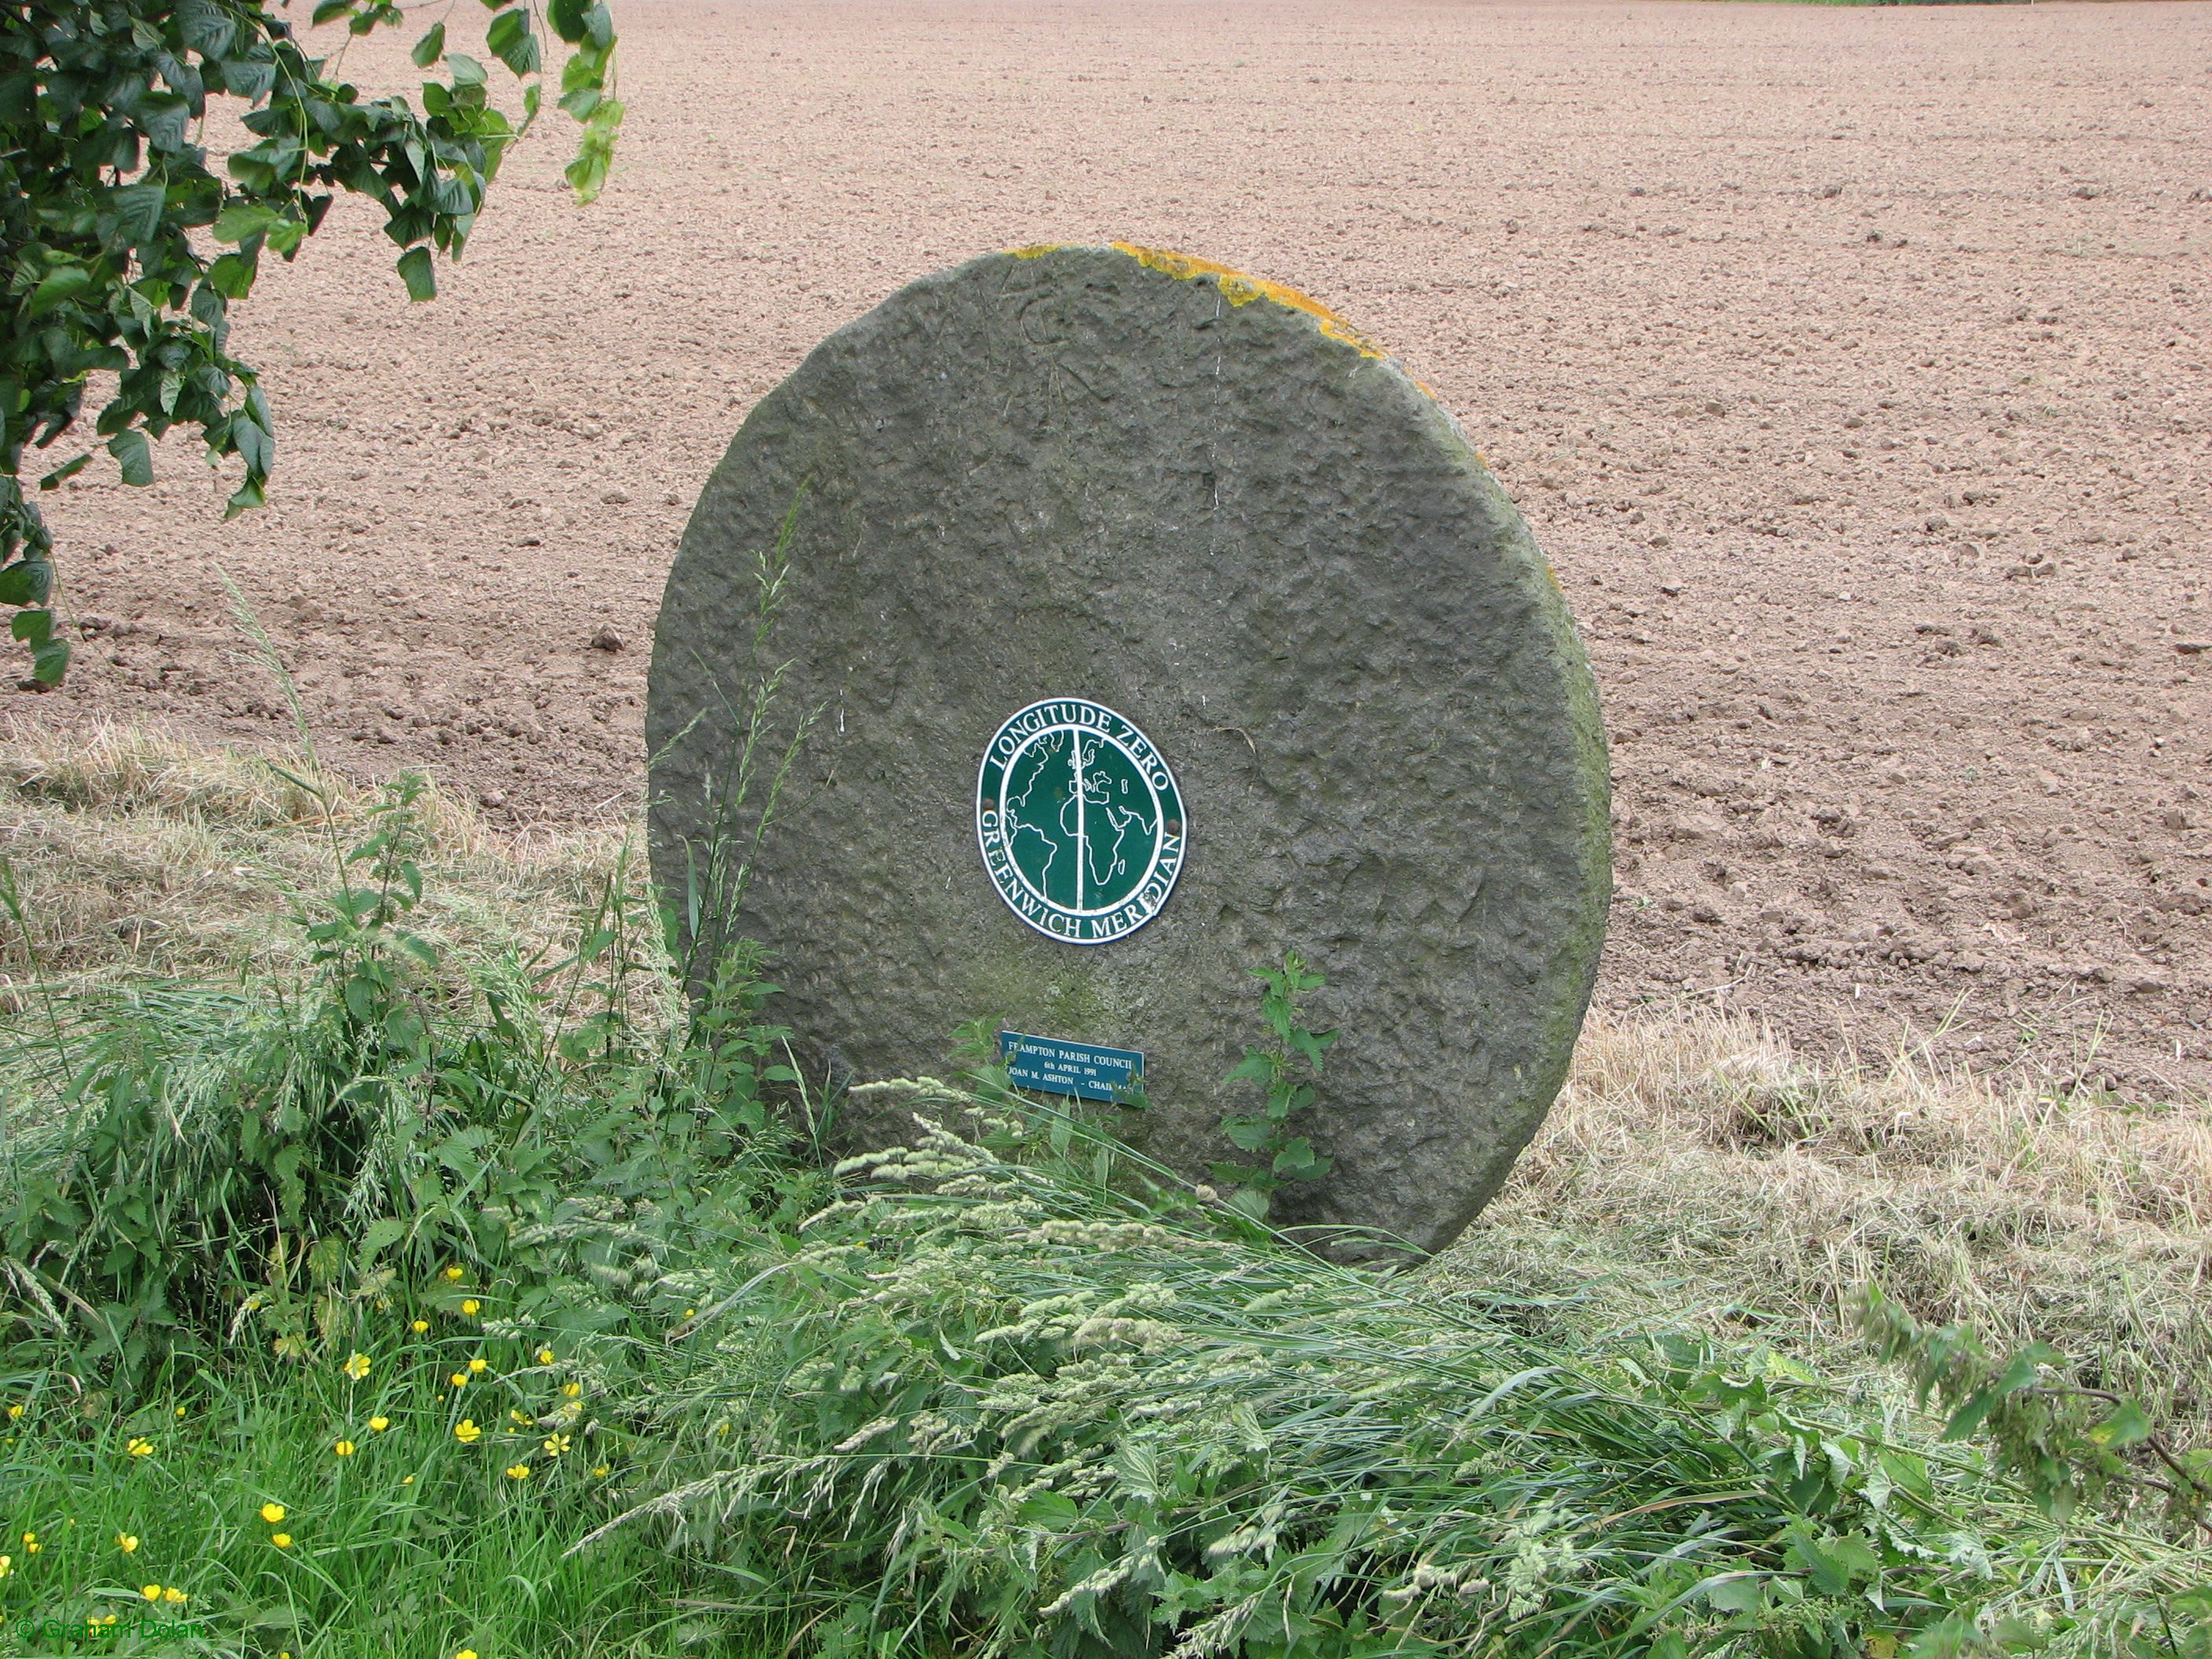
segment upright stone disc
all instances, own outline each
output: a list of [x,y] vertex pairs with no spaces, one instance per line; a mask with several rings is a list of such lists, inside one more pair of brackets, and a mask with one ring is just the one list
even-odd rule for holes
[[[825,341],[750,414],[694,510],[660,609],[647,709],[653,873],[679,906],[706,890],[715,824],[750,826],[726,809],[752,688],[780,664],[781,720],[818,710],[752,866],[738,926],[775,951],[776,1012],[814,1057],[863,1078],[945,1073],[960,1027],[1140,1050],[1149,1109],[1122,1118],[1147,1151],[1202,1179],[1215,1161],[1243,1161],[1218,1126],[1259,1095],[1224,1078],[1263,1033],[1251,969],[1297,950],[1328,976],[1311,1023],[1340,1029],[1315,1106],[1292,1124],[1334,1167],[1278,1197],[1279,1219],[1382,1229],[1431,1250],[1454,1238],[1502,1182],[1561,1085],[1595,973],[1610,889],[1607,764],[1593,684],[1560,594],[1524,523],[1447,413],[1397,366],[1302,295],[1181,256],[1124,246],[1036,249],[983,258],[913,284]],[[757,644],[762,564],[782,544],[788,562],[772,626]]]

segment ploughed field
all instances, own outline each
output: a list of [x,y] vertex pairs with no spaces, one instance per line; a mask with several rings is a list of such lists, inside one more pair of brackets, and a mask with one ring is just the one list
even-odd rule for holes
[[[560,189],[557,128],[521,150],[436,304],[410,308],[370,215],[350,203],[291,269],[271,263],[234,333],[280,417],[272,507],[228,526],[191,444],[168,443],[153,489],[125,490],[105,461],[52,500],[69,604],[92,636],[40,720],[130,714],[249,744],[283,740],[283,696],[246,660],[210,565],[229,568],[292,665],[325,757],[363,772],[424,764],[509,824],[620,818],[638,806],[645,671],[660,586],[691,500],[744,413],[819,339],[909,279],[981,251],[1035,240],[1132,240],[1194,252],[1307,289],[1390,348],[1456,413],[1533,523],[1586,634],[1614,744],[1619,888],[1600,1000],[1614,1007],[1683,998],[1765,1017],[1814,1049],[1919,1040],[1984,1068],[2045,1067],[2154,1099],[2212,1085],[2212,4],[1844,9],[1747,4],[756,3],[620,0],[627,131],[606,198],[579,212]],[[405,37],[352,46],[348,76],[404,86]]]

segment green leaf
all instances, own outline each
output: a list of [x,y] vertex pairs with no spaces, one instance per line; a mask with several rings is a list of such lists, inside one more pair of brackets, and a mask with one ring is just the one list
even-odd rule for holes
[[245,463],[251,476],[265,477],[273,465],[275,444],[273,435],[248,415],[243,412],[233,418],[230,428],[231,441]]
[[1256,1186],[1248,1186],[1239,1188],[1226,1196],[1224,1201],[1229,1207],[1257,1221],[1264,1221],[1271,1206],[1271,1195]]
[[229,91],[251,104],[256,104],[267,95],[274,85],[276,72],[275,63],[257,59],[230,59],[221,64],[224,83]]
[[55,639],[40,645],[33,652],[33,678],[39,684],[49,686],[61,683],[70,659],[70,647],[67,640]]
[[37,316],[52,311],[92,287],[94,280],[93,270],[82,264],[70,263],[53,267],[32,292],[28,310],[31,315]]
[[51,490],[58,488],[60,484],[81,472],[89,463],[91,458],[89,453],[81,455],[40,477],[39,486],[41,490]]
[[570,185],[579,205],[588,205],[596,200],[603,190],[608,169],[609,158],[605,153],[586,149],[564,168],[564,178]]
[[141,99],[134,114],[149,144],[158,150],[174,151],[185,149],[191,109],[186,99],[173,93],[151,94]]
[[311,15],[312,25],[319,27],[351,11],[355,0],[319,0]]
[[1018,1512],[1022,1522],[1049,1529],[1067,1529],[1078,1526],[1083,1520],[1082,1512],[1076,1504],[1063,1494],[1048,1490],[1032,1492],[1024,1498]]
[[531,74],[539,67],[537,41],[530,32],[527,14],[519,7],[499,12],[489,27],[486,38],[487,47],[519,77]]
[[447,61],[454,87],[475,86],[479,88],[486,83],[488,76],[482,64],[473,58],[464,54],[452,54]]
[[1706,1601],[1717,1612],[1749,1613],[1758,1612],[1765,1601],[1760,1577],[1752,1573],[1737,1573],[1710,1581],[1702,1587]]
[[1241,1150],[1256,1152],[1267,1146],[1274,1133],[1274,1125],[1264,1117],[1249,1116],[1232,1116],[1223,1119],[1222,1128],[1226,1137]]
[[181,38],[185,46],[205,58],[219,58],[231,48],[236,38],[237,26],[220,6],[209,0],[188,0],[177,9]]
[[1334,1160],[1316,1157],[1306,1137],[1294,1137],[1285,1142],[1273,1160],[1273,1174],[1286,1181],[1303,1181],[1314,1179],[1328,1170]]
[[117,188],[112,198],[117,218],[117,239],[124,246],[138,247],[152,240],[158,231],[166,204],[166,188],[158,181],[144,180]]
[[27,558],[0,569],[0,604],[21,606],[43,604],[50,591],[53,567],[45,559]]
[[276,208],[258,203],[234,201],[222,210],[216,220],[212,233],[217,241],[228,244],[240,243],[251,237],[266,232],[278,216]]
[[437,291],[431,253],[426,247],[417,246],[408,250],[399,257],[396,265],[413,302],[423,302],[434,299]]
[[1995,1386],[2002,1395],[2008,1395],[2036,1384],[2042,1367],[2057,1358],[2049,1346],[2040,1343],[2031,1343],[2013,1357]]
[[258,259],[240,252],[222,255],[209,268],[206,278],[208,285],[228,300],[242,299],[251,290],[258,269]]
[[20,610],[10,621],[10,634],[15,640],[30,644],[34,649],[46,644],[52,635],[52,613],[47,608]]
[[382,1251],[405,1237],[405,1224],[386,1216],[372,1222],[362,1232],[358,1260],[365,1270]]
[[2096,1444],[2112,1449],[2140,1443],[2148,1439],[2154,1431],[2154,1425],[2140,1406],[2130,1398],[2120,1401],[2108,1418],[2088,1431],[2088,1437]]
[[122,480],[126,485],[141,486],[149,485],[154,481],[149,447],[144,432],[133,429],[115,434],[106,447],[120,465]]
[[574,45],[582,40],[586,32],[585,15],[587,0],[551,0],[549,10],[549,17],[555,32],[562,41]]
[[1248,1049],[1244,1058],[1227,1075],[1228,1081],[1251,1081],[1267,1084],[1273,1077],[1273,1062],[1267,1054],[1258,1049]]
[[1908,1650],[1911,1659],[1964,1659],[1984,1648],[1979,1628],[1971,1618],[1954,1613],[1937,1624],[1921,1632]]
[[1878,1577],[1881,1561],[1862,1534],[1851,1534],[1818,1541],[1807,1533],[1800,1533],[1790,1540],[1790,1554],[1805,1571],[1816,1593],[1830,1597],[1846,1595],[1854,1583]]
[[444,22],[435,23],[416,43],[410,54],[412,60],[418,67],[428,68],[442,56],[445,49],[446,30]]
[[1884,1473],[1895,1486],[1923,1499],[1931,1498],[1934,1491],[1925,1461],[1911,1454],[1885,1449],[1877,1453],[1878,1462]]
[[1954,1413],[1945,1425],[1942,1437],[1947,1441],[1956,1441],[1970,1437],[2002,1401],[2002,1391],[1993,1387],[1981,1389],[1969,1395]]

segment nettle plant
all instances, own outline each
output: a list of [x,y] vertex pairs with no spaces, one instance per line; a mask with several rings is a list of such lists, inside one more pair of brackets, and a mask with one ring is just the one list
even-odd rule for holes
[[[402,94],[370,99],[342,76],[343,55],[308,57],[287,18],[264,0],[47,0],[0,9],[0,240],[4,240],[7,325],[0,357],[0,602],[15,609],[10,631],[32,653],[32,685],[50,688],[66,672],[70,646],[56,629],[52,536],[24,481],[27,452],[46,451],[75,428],[93,374],[116,377],[94,425],[130,485],[152,482],[149,441],[182,425],[198,428],[210,466],[240,464],[226,516],[262,504],[275,453],[274,422],[253,369],[228,352],[229,307],[252,290],[264,252],[291,260],[343,191],[379,203],[410,298],[434,296],[433,250],[459,258],[506,153],[539,115],[548,31],[566,47],[557,103],[582,129],[567,176],[580,203],[594,198],[605,182],[623,106],[612,94],[616,33],[604,0],[492,0],[483,46],[523,83],[519,117],[495,105],[483,62],[447,46],[452,0],[412,49],[416,65],[443,75],[422,82],[420,112]],[[410,11],[388,0],[319,0],[312,23],[345,22],[349,40],[406,21]],[[233,99],[249,142],[219,157],[208,148],[208,117]],[[90,463],[88,449],[42,472],[36,489],[51,491]]]
[[1254,1081],[1263,1087],[1263,1104],[1258,1112],[1230,1114],[1222,1120],[1222,1131],[1237,1149],[1254,1157],[1252,1163],[1224,1162],[1212,1165],[1213,1178],[1231,1188],[1229,1202],[1256,1218],[1265,1218],[1275,1192],[1289,1183],[1317,1179],[1331,1168],[1334,1159],[1316,1154],[1307,1137],[1291,1133],[1288,1120],[1313,1104],[1316,1090],[1308,1078],[1321,1075],[1327,1050],[1336,1042],[1337,1031],[1315,1031],[1304,1024],[1299,1000],[1325,986],[1326,979],[1294,951],[1286,951],[1279,968],[1262,967],[1246,970],[1264,983],[1261,1014],[1274,1039],[1273,1046],[1248,1048],[1244,1059],[1229,1073],[1228,1081]]

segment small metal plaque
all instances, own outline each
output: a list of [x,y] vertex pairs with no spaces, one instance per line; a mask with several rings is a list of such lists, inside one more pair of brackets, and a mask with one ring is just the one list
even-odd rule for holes
[[1139,1095],[1144,1062],[1141,1052],[1001,1031],[999,1037],[1000,1054],[1012,1082],[1017,1086],[1038,1091],[1102,1101],[1128,1101]]

